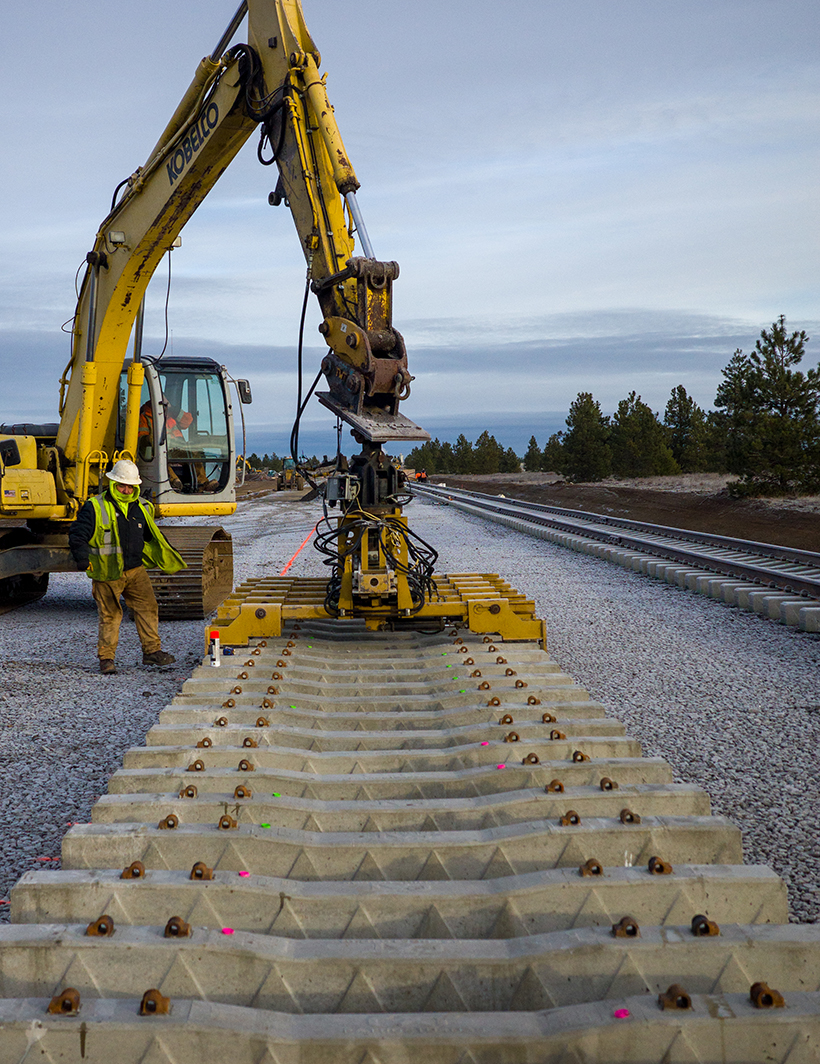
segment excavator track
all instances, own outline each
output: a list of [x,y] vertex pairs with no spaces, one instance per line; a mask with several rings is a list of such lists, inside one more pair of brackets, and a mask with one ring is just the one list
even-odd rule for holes
[[202,619],[215,610],[233,590],[233,556],[231,535],[219,526],[163,526],[163,533],[174,548],[181,554],[187,565],[186,569],[170,575],[157,570],[148,571],[158,604],[160,619]]
[[217,669],[203,661],[148,734],[145,746],[129,749],[87,824],[72,827],[64,838],[61,871],[27,873],[11,892],[11,926],[0,931],[0,1062],[35,1059],[154,1064],[494,1064],[815,1061],[820,1040],[820,926],[789,924],[785,885],[770,869],[743,865],[740,832],[728,819],[711,815],[708,795],[694,785],[675,783],[667,761],[641,756],[640,745],[550,658],[538,639],[509,641],[454,626],[440,632],[371,632],[358,620],[287,621],[282,632],[228,648]]

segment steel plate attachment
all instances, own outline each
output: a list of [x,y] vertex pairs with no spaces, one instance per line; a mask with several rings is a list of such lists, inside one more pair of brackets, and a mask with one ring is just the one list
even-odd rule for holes
[[579,826],[581,823],[581,817],[575,810],[569,809],[566,814],[562,815],[559,822],[561,826],[565,827],[570,826]]
[[140,861],[135,861],[123,870],[120,876],[121,879],[141,879],[145,877],[145,865]]
[[521,689],[525,688],[529,685],[526,682],[518,678],[515,682],[515,689]]
[[213,740],[209,737],[205,737],[197,742],[196,747],[199,748],[209,748],[213,746]]
[[603,866],[596,860],[590,857],[579,869],[579,873],[582,877],[597,876],[603,876]]
[[490,690],[491,688],[490,684],[486,681],[484,681],[478,686],[478,690]]
[[[475,663],[473,657],[469,657],[464,660],[463,664],[466,666],[473,666]],[[480,675],[480,673],[476,674]]]
[[507,663],[507,659],[502,656],[498,656],[496,659],[496,664],[505,664]]
[[234,795],[234,799],[238,800],[243,799],[248,799],[252,797],[252,792],[251,788],[245,785],[239,785],[235,788]]
[[615,781],[608,777],[603,777],[600,781],[600,789],[603,791],[610,791],[619,789],[619,784]]
[[224,702],[222,704],[222,708],[233,708],[236,706],[236,702],[234,698],[229,698]]
[[545,793],[564,793],[564,785],[559,779],[554,779],[545,786]]
[[247,772],[248,771],[255,771],[255,766],[251,762],[246,759],[242,759],[239,763],[238,768],[239,771]]
[[698,937],[716,936],[720,936],[720,930],[718,924],[710,920],[704,914],[698,914],[693,917],[691,923],[691,928],[692,934]]
[[146,991],[142,998],[139,1010],[139,1014],[143,1016],[150,1015],[169,1014],[171,1007],[170,998],[163,996],[158,989],[154,988]]
[[190,925],[177,915],[169,919],[166,924],[164,930],[164,937],[169,938],[186,937],[190,937],[191,931]]
[[536,765],[540,764],[540,760],[537,754],[530,752],[522,759],[522,764],[527,765]]
[[612,925],[612,935],[619,938],[640,937],[640,929],[636,920],[629,916],[624,916],[620,921]]
[[114,922],[111,916],[106,914],[99,917],[96,921],[91,921],[84,932],[88,936],[96,936],[103,937],[112,935],[114,932]]
[[213,870],[204,863],[200,861],[195,863],[191,870],[190,879],[203,881],[208,880],[213,880]]
[[501,704],[500,699],[496,697],[492,697],[487,703],[489,707],[498,708]]
[[505,736],[503,741],[507,743],[518,742],[520,738],[517,732],[511,731]]
[[267,688],[267,695],[274,695],[278,694],[278,688],[272,685]]
[[566,734],[556,729],[552,729],[549,735],[549,739],[553,741],[564,740],[566,739]]
[[187,767],[186,771],[191,772],[197,772],[205,770],[205,764],[201,759],[197,759],[191,764]]
[[649,860],[648,865],[648,870],[650,874],[657,875],[665,875],[672,874],[673,870],[673,866],[657,856],[652,856]]
[[274,708],[274,704],[269,698],[264,698],[261,703],[261,708],[268,710]]
[[573,752],[572,761],[578,763],[589,761],[590,757],[581,751],[577,750]]
[[678,984],[671,984],[666,992],[660,993],[658,997],[658,1004],[662,1010],[670,1009],[677,1010],[692,1010],[692,1004],[690,995]]
[[505,676],[509,676],[508,677],[517,675],[515,670],[511,668],[507,668],[505,671]]
[[219,820],[217,826],[219,830],[233,830],[238,828],[238,821],[228,814],[224,814]]
[[234,694],[241,694],[243,689],[241,685],[237,685],[232,689],[231,693]]
[[759,1009],[766,1008],[780,1008],[785,1007],[785,1001],[783,996],[778,990],[773,990],[764,982],[755,982],[750,989],[750,998],[754,1006]]
[[557,723],[557,717],[547,711],[546,713],[542,714],[542,723]]
[[480,670],[478,669],[474,669],[470,674],[470,678],[481,678],[482,674]]
[[264,728],[270,726],[270,720],[263,716],[257,717],[256,726],[258,728]]
[[193,799],[197,797],[198,793],[197,787],[192,784],[182,788],[179,793],[179,797]]
[[164,819],[160,820],[157,826],[159,830],[175,830],[179,825],[179,818],[174,814],[168,814]]
[[258,746],[257,740],[249,736],[244,738],[242,744],[243,748],[257,748]]
[[531,695],[527,699],[527,705],[534,706],[541,705],[541,700],[536,697]]
[[508,725],[514,723],[514,719],[512,715],[508,714],[504,714],[506,715],[502,716],[499,722],[502,725]]
[[47,1010],[48,1014],[70,1016],[75,1015],[79,1012],[81,1003],[79,992],[74,988],[69,987],[65,989],[60,993],[52,998]]
[[640,815],[633,813],[629,808],[625,808],[620,811],[619,818],[620,822],[625,825],[630,824],[641,824],[641,819]]
[[216,727],[224,727],[228,725],[228,718],[224,716],[220,716],[214,723]]

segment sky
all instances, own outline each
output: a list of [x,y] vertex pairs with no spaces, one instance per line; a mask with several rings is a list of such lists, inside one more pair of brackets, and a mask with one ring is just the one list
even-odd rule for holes
[[[405,335],[414,392],[401,409],[442,439],[489,430],[522,452],[532,431],[543,444],[579,391],[590,391],[608,413],[633,389],[661,414],[672,388],[682,383],[703,407],[711,407],[722,367],[780,315],[813,337],[804,367],[820,359],[817,176],[820,171],[820,14],[815,0],[514,0],[499,6],[482,0],[302,0],[306,21],[323,58],[329,98],[360,182],[359,202],[378,258],[398,260],[402,274],[394,286],[394,325]],[[36,7],[0,0],[5,39],[0,117],[0,423],[56,420],[59,376],[69,356],[69,338],[59,328],[75,311],[74,279],[118,183],[146,160],[203,55],[213,50],[238,0],[140,0],[137,18],[131,0],[42,0]],[[207,353],[253,384],[254,404],[244,410],[253,440],[283,439],[295,405],[295,352],[305,267],[289,211],[266,204],[273,176],[256,162],[254,136],[183,231],[183,246],[174,252],[169,324],[173,354]],[[162,344],[166,269],[163,262],[148,293],[145,351],[157,354]],[[314,402],[305,419],[313,451],[333,446],[332,417]],[[324,351],[315,301],[307,319],[307,372],[311,380]]]

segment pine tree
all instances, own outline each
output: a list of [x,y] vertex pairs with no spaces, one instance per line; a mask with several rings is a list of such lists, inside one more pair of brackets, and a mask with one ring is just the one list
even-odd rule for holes
[[673,389],[665,410],[664,419],[669,446],[674,458],[683,472],[701,471],[707,467],[706,446],[706,421],[704,412],[688,394],[682,384]]
[[730,361],[722,371],[724,379],[718,387],[715,402],[717,409],[710,420],[713,441],[720,449],[721,465],[729,472],[742,475],[750,469],[757,390],[756,373],[748,357],[744,355],[741,349],[736,349]]
[[528,448],[524,457],[524,466],[526,471],[539,471],[543,468],[542,461],[542,453],[534,435],[530,437]]
[[460,434],[453,449],[453,472],[461,474],[474,472],[473,448],[471,443],[464,434]]
[[515,473],[520,472],[522,461],[511,446],[504,451],[501,457],[499,471],[503,473]]
[[454,469],[454,461],[452,445],[446,440],[441,446],[439,457],[439,467],[436,472],[445,473],[451,473]]
[[724,380],[718,389],[715,405],[723,411],[726,424],[737,438],[730,451],[730,471],[740,473],[742,478],[734,490],[740,494],[786,494],[792,492],[811,492],[820,489],[820,367],[810,369],[805,373],[794,368],[802,361],[809,336],[802,330],[787,334],[786,318],[782,314],[769,330],[763,329],[753,351],[747,358],[739,349],[724,371]]
[[541,470],[560,474],[564,472],[565,457],[563,441],[565,433],[557,432],[550,436],[544,448],[541,466]]
[[473,472],[483,474],[493,474],[499,472],[501,459],[503,455],[503,449],[489,432],[485,430],[478,438],[473,449]]
[[618,476],[637,477],[656,475],[667,475],[680,471],[666,440],[664,429],[654,412],[633,390],[628,397],[620,402],[612,421],[611,444],[613,472]]
[[611,474],[612,458],[609,442],[610,431],[608,418],[602,414],[599,404],[590,393],[580,393],[571,405],[566,422],[568,430],[563,439],[563,461],[565,474],[573,481],[599,481]]

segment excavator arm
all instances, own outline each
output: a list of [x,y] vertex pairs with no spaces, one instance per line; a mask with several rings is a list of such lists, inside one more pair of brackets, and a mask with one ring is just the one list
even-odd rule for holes
[[[202,60],[192,83],[146,163],[127,179],[125,190],[101,225],[90,253],[74,320],[70,369],[56,444],[66,463],[65,482],[70,495],[82,500],[96,485],[95,456],[112,456],[117,388],[130,337],[150,278],[185,224],[252,133],[261,130],[260,160],[277,164],[279,175],[272,201],[285,200],[291,211],[324,319],[320,327],[330,350],[321,364],[329,386],[319,400],[352,425],[362,439],[376,443],[394,439],[425,439],[428,435],[398,412],[399,401],[409,393],[410,380],[403,337],[392,327],[391,296],[399,265],[375,259],[354,197],[360,184],[347,156],[319,69],[320,57],[307,29],[299,0],[250,0],[241,5],[213,54]],[[141,369],[133,365],[129,371],[129,402],[123,451],[134,454]],[[249,44],[234,46],[221,55],[247,10],[249,15]],[[354,255],[356,235],[365,254]]]

